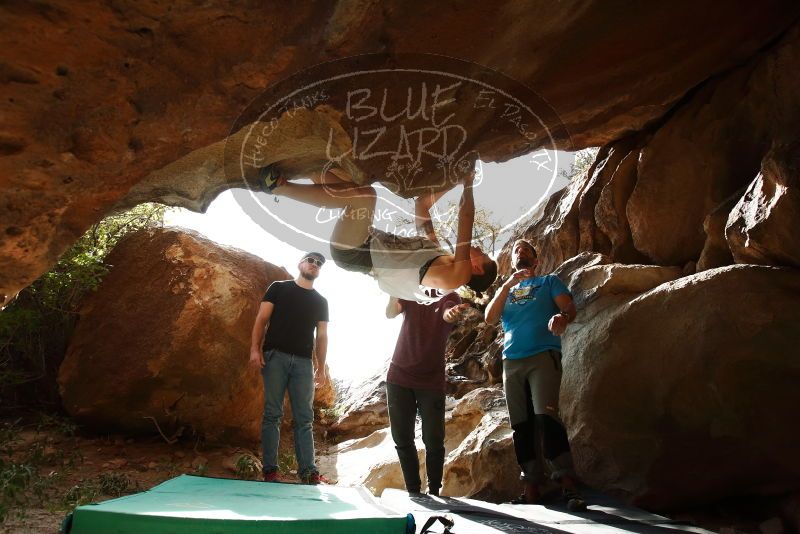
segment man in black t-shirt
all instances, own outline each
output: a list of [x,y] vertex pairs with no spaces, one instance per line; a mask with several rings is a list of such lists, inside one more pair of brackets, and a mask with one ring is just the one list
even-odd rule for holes
[[[326,299],[313,289],[313,283],[325,261],[325,257],[316,252],[306,253],[298,266],[300,273],[295,280],[273,282],[265,294],[253,327],[250,358],[250,365],[261,370],[264,386],[264,410],[262,423],[263,473],[265,481],[277,481],[277,456],[285,392],[288,388],[292,411],[295,448],[299,476],[304,483],[317,484],[323,480],[314,462],[314,446],[312,429],[315,374],[319,382],[325,379],[325,363],[327,347],[328,304]],[[316,355],[316,371],[312,363],[312,354]]]

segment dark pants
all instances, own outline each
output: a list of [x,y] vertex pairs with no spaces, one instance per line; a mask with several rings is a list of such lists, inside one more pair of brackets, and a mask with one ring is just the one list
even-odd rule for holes
[[565,476],[573,476],[572,458],[566,430],[558,414],[559,395],[562,372],[560,351],[550,350],[523,359],[513,360],[503,359],[503,384],[517,459],[522,471],[521,479],[541,484],[545,479],[548,471],[552,479],[557,480]]
[[428,491],[437,494],[441,487],[445,451],[444,447],[445,427],[444,419],[445,409],[445,394],[441,391],[414,389],[386,383],[388,410],[392,437],[395,443],[407,491],[412,492],[421,492],[420,467],[415,443],[415,423],[418,412],[422,422],[422,439],[425,446]]

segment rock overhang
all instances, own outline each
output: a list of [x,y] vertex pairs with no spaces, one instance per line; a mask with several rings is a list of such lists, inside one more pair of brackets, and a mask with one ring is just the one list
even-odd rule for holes
[[[555,143],[560,149],[602,145],[659,120],[682,96],[702,82],[745,61],[791,26],[800,10],[796,2],[773,0],[757,5],[746,3],[722,7],[714,2],[680,2],[666,6],[624,2],[561,2],[557,6],[514,1],[443,6],[421,2],[341,2],[324,5],[299,3],[291,11],[268,4],[254,8],[178,2],[166,7],[132,4],[72,4],[64,2],[4,7],[3,66],[3,129],[0,165],[5,201],[0,208],[3,235],[0,290],[5,300],[45,271],[81,232],[119,203],[157,199],[202,210],[217,193],[236,184],[211,180],[187,185],[168,176],[151,189],[144,187],[150,177],[226,138],[244,108],[277,81],[335,59],[378,53],[397,58],[404,54],[434,54],[488,67],[533,91],[552,107],[567,134]],[[476,143],[487,160],[501,161],[532,148],[478,120],[470,128],[482,134]],[[41,36],[36,41],[23,38],[31,33]],[[298,172],[309,165],[296,160]]]

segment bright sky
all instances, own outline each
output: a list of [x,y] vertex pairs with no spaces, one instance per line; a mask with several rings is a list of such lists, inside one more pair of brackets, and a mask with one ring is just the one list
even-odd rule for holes
[[[379,290],[377,284],[371,277],[346,271],[328,260],[315,283],[315,288],[328,299],[330,312],[328,363],[332,376],[352,384],[367,378],[380,371],[392,354],[402,318],[386,319],[384,312],[388,297]],[[294,277],[298,273],[297,264],[306,251],[295,248],[296,240],[289,244],[275,235],[287,238],[280,223],[271,217],[254,217],[243,211],[240,195],[252,195],[242,190],[228,190],[213,201],[204,215],[183,209],[170,210],[166,216],[166,225],[193,229],[219,243],[240,248],[273,264],[285,267]],[[534,171],[538,163],[528,155],[500,164],[483,164],[483,184],[476,182],[475,193],[476,207],[485,209],[498,222],[504,225],[513,223],[541,199],[545,198],[565,185],[567,181],[559,177],[553,179],[552,169],[545,174]],[[270,195],[258,193],[258,201],[285,219],[300,217],[319,217],[320,211],[284,198],[276,204]],[[396,223],[400,210],[412,210],[412,202],[384,192],[377,211],[392,214],[382,221],[376,221],[376,226],[386,230]],[[560,152],[552,154],[551,165],[568,169],[573,159],[571,154]],[[443,197],[436,205],[444,207],[457,202],[461,192],[460,186]],[[326,244],[320,243],[314,248],[328,256],[329,252]]]

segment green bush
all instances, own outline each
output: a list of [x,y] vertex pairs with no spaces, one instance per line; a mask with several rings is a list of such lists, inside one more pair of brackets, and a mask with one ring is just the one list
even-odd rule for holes
[[98,483],[100,491],[103,495],[107,495],[117,497],[136,491],[138,487],[131,477],[124,473],[110,472],[98,475]]
[[96,502],[102,493],[98,484],[93,480],[82,480],[78,483],[67,490],[62,499],[62,506],[67,509],[91,503]]
[[558,176],[571,181],[581,176],[587,172],[595,161],[599,152],[599,147],[591,147],[574,152],[575,159],[570,165],[570,169],[561,169]]
[[61,505],[67,509],[99,501],[103,497],[118,497],[132,493],[140,490],[138,484],[128,475],[124,473],[112,472],[103,473],[92,479],[82,479],[75,485],[68,489],[61,499]]
[[75,324],[79,304],[83,296],[97,288],[109,268],[104,259],[117,243],[126,235],[145,228],[159,226],[163,223],[165,207],[157,204],[142,204],[128,211],[107,217],[93,226],[65,253],[54,267],[21,292],[13,302],[0,312],[0,405],[9,410],[17,409],[22,406],[53,409],[59,405],[56,377],[58,368],[63,358]]
[[235,466],[235,474],[238,478],[248,480],[256,478],[261,472],[262,468],[262,464],[256,455],[246,451],[237,458]]

